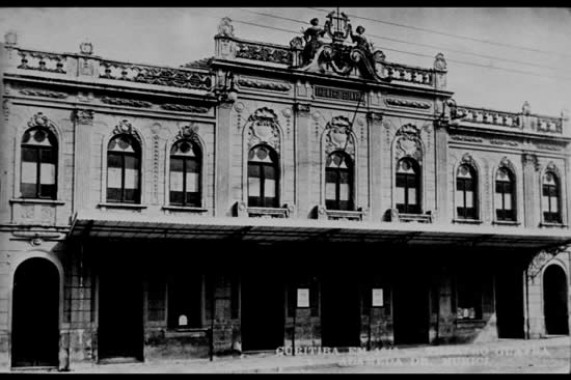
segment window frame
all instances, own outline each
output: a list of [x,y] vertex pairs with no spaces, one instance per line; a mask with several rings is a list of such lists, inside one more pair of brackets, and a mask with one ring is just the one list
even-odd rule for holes
[[[518,218],[517,195],[517,185],[516,178],[514,172],[510,167],[504,166],[500,166],[496,171],[494,179],[494,214],[496,221],[503,222],[517,222]],[[498,191],[498,175],[501,171],[506,171],[509,181],[499,181],[500,183],[507,184],[512,188],[510,192],[503,191],[500,193]],[[505,207],[505,198],[508,193],[511,197],[511,218],[507,217],[501,217],[497,212],[501,211],[507,214]],[[496,204],[495,200],[497,194],[502,194],[501,195],[501,205]]]
[[[479,220],[479,188],[478,171],[471,164],[464,162],[457,167],[455,179],[455,203],[458,199],[456,195],[457,191],[462,191],[462,204],[456,204],[456,217],[461,220]],[[466,167],[471,177],[472,186],[473,215],[468,215],[469,208],[466,207],[467,201],[467,194],[470,190],[466,190],[466,183],[468,179],[459,177],[459,174],[462,167]],[[458,189],[459,181],[462,181],[463,187],[461,190]],[[463,213],[459,212],[462,208]]]
[[[326,156],[325,167],[325,177],[324,181],[325,187],[325,205],[327,210],[344,211],[355,211],[355,164],[350,155],[343,151],[336,151],[332,152]],[[348,194],[347,208],[341,208],[340,205],[342,201],[340,198],[341,190],[341,186],[344,182],[341,181],[342,173],[347,173],[349,189]],[[332,182],[328,182],[328,173],[335,173],[335,199],[334,201],[327,199],[327,184]],[[347,165],[347,168],[329,167],[326,163],[336,155],[341,156]],[[330,207],[331,202],[334,202],[334,207]]]
[[[421,191],[422,193],[421,178],[421,170],[419,162],[411,157],[404,157],[398,160],[397,160],[394,179],[396,184],[394,188],[396,192],[400,191],[404,191],[404,203],[397,203],[395,200],[395,207],[399,213],[406,214],[413,214],[418,215],[422,214],[422,198]],[[408,201],[409,195],[409,189],[411,189],[408,185],[408,178],[409,174],[405,173],[399,173],[399,166],[402,161],[406,161],[410,163],[411,167],[415,174],[416,196],[416,206],[417,210],[410,210],[411,206]],[[405,187],[400,187],[398,177],[400,175],[405,175]],[[402,212],[400,205],[404,205]]]
[[[547,169],[543,174],[541,180],[541,216],[544,223],[561,224],[563,223],[562,205],[562,196],[561,181],[558,174],[553,170]],[[552,192],[556,195],[548,194],[548,203],[547,207],[548,211],[546,211],[546,206],[544,200],[545,195],[544,195],[546,187],[556,190]],[[545,176],[549,174],[554,178],[555,185],[545,184]],[[557,203],[557,212],[551,212],[552,206],[551,208],[553,198],[555,198]],[[548,215],[546,218],[546,213]]]
[[[201,144],[188,139],[180,139],[171,144],[169,152],[168,171],[168,180],[167,184],[168,188],[167,201],[169,206],[178,207],[201,208],[203,205],[203,168],[204,170],[203,161],[203,150]],[[182,177],[183,175],[183,203],[172,202],[171,195],[172,190],[170,183],[171,179],[173,158],[182,160],[183,164]],[[186,187],[188,170],[186,170],[188,161],[195,161],[198,171],[194,173],[198,173],[198,183],[199,189],[197,193],[198,203],[189,205],[187,199],[188,193]],[[173,147],[185,141],[189,143],[194,153],[194,157],[186,156],[177,156],[172,153]]]
[[[20,136],[19,153],[20,161],[19,159],[18,184],[18,191],[19,195],[18,199],[33,200],[56,200],[58,199],[60,154],[59,143],[57,135],[51,129],[40,126],[34,126],[26,129]],[[23,182],[22,182],[24,166],[24,162],[34,162],[32,161],[24,161],[24,153],[25,149],[33,150],[36,154],[36,158],[35,162],[36,166],[35,192],[34,196],[27,196],[23,194]],[[41,189],[41,178],[42,152],[50,151],[54,168],[54,190],[52,195],[46,196],[42,196]],[[33,131],[41,131],[45,133],[47,138],[50,143],[50,147],[42,146],[36,146],[32,145],[26,146],[28,142],[23,142],[24,135]]]
[[[126,133],[122,133],[114,136],[108,140],[105,149],[105,153],[104,160],[106,164],[105,167],[105,190],[104,188],[105,202],[111,204],[121,204],[138,205],[142,204],[142,184],[144,183],[142,179],[143,153],[141,142],[136,137],[131,134]],[[121,200],[110,199],[109,194],[109,172],[110,168],[109,161],[110,154],[120,155],[121,159]],[[125,199],[125,171],[126,173],[125,160],[126,155],[137,158],[137,182],[136,195],[133,201]],[[113,140],[124,137],[129,139],[135,152],[134,153],[126,152],[117,152],[109,150],[109,146]]]
[[[280,158],[276,150],[271,145],[261,143],[253,146],[247,151],[246,174],[246,201],[247,207],[279,208],[281,195],[280,190],[281,181]],[[272,168],[274,172],[275,187],[274,192],[275,194],[273,202],[267,201],[265,185],[266,172],[265,168]],[[250,196],[250,168],[252,165],[258,168],[260,174],[259,178],[259,186],[258,190],[260,195],[256,197]],[[249,159],[251,152],[259,148],[267,149],[271,163],[252,161]],[[258,198],[258,204],[252,204],[250,198]]]

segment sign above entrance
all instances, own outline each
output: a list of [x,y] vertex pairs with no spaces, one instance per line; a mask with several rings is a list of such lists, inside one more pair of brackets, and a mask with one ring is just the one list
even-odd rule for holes
[[333,99],[345,101],[359,102],[361,99],[361,93],[358,91],[340,89],[328,87],[319,86],[315,86],[314,91],[314,96],[320,98]]
[[372,307],[380,307],[384,306],[383,299],[383,289],[381,288],[373,288],[372,291]]
[[298,288],[297,291],[297,307],[300,308],[306,308],[310,307],[309,296],[309,289],[307,288]]

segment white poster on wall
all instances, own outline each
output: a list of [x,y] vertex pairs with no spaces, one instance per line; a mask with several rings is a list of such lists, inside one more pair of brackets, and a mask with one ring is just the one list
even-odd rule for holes
[[307,288],[298,288],[297,291],[297,307],[300,308],[305,308],[310,307],[309,296],[309,289]]
[[372,291],[372,307],[381,307],[384,305],[383,300],[383,289],[381,288],[373,288]]

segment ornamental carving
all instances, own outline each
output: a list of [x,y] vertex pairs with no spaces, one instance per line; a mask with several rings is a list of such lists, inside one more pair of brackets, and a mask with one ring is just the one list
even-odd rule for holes
[[152,107],[152,103],[145,101],[126,99],[116,98],[104,97],[100,99],[104,103],[114,105],[128,106],[132,107],[143,108],[147,108]]
[[26,70],[34,70],[46,72],[66,74],[66,72],[63,68],[66,57],[62,55],[51,53],[28,51],[19,50],[18,53],[21,57],[21,64],[16,68]]
[[274,148],[279,154],[280,146],[280,133],[277,115],[270,109],[265,107],[255,111],[248,119],[246,123],[248,150],[257,144],[264,143]]
[[113,131],[113,135],[120,134],[126,134],[131,135],[136,138],[141,143],[141,139],[137,132],[132,125],[128,120],[124,119],[117,124]]
[[45,97],[59,99],[63,99],[68,97],[67,93],[51,91],[37,90],[23,89],[19,91],[22,95],[31,96]]
[[462,156],[461,160],[461,164],[468,164],[473,167],[476,168],[477,166],[475,161],[473,157],[470,153],[466,153]]
[[404,107],[423,109],[427,109],[431,107],[429,103],[415,101],[411,101],[399,99],[391,98],[386,98],[384,102],[388,105]]
[[185,105],[175,104],[163,104],[159,106],[165,110],[182,112],[199,113],[205,113],[209,112],[210,109],[206,107],[198,107]]
[[54,124],[53,123],[48,117],[41,112],[39,112],[33,116],[27,124],[29,128],[38,127],[42,127],[47,129],[55,135],[57,136],[58,134]]
[[516,172],[515,168],[513,164],[506,155],[500,160],[499,167],[504,167],[508,168],[514,173]]
[[259,61],[289,65],[291,61],[291,55],[290,51],[284,48],[247,43],[236,43],[236,58],[250,59]]
[[103,61],[100,66],[101,71],[99,77],[106,79],[120,80],[181,88],[208,90],[212,89],[213,83],[213,79],[211,75],[206,73],[192,71],[187,69],[172,69],[148,66],[117,63],[118,62]]
[[420,137],[420,133],[419,129],[415,126],[411,124],[406,124],[399,129],[396,134],[396,142],[395,149],[396,159],[399,160],[404,157],[411,157],[415,159],[419,164],[422,160],[422,145]]
[[553,253],[545,251],[541,251],[539,254],[535,255],[528,267],[528,276],[533,278],[537,276],[541,271],[555,256]]
[[[319,25],[319,21],[316,17],[310,21],[311,26],[303,31],[303,37],[296,37],[290,41],[290,46],[296,54],[295,67],[303,71],[318,72],[322,73],[330,71],[342,76],[348,76],[357,72],[364,78],[376,80],[389,80],[383,69],[385,54],[379,50],[374,51],[372,43],[368,41],[364,34],[365,28],[359,25],[354,32],[347,16],[341,12],[331,12],[328,16],[323,29]],[[322,40],[326,33],[331,39],[331,44]],[[345,42],[350,37],[351,42]]]
[[522,162],[524,166],[528,165],[532,165],[536,171],[539,170],[539,162],[537,156],[533,154],[529,153],[524,153],[522,156]]
[[78,109],[74,110],[74,119],[78,124],[89,125],[93,122],[94,115],[94,111],[92,110],[81,109]]
[[328,155],[337,150],[342,150],[351,156],[354,161],[355,159],[355,143],[352,131],[352,125],[348,118],[341,116],[334,117],[326,126],[324,131],[325,139],[325,153]]
[[269,90],[278,91],[288,91],[291,89],[291,85],[284,83],[280,83],[264,81],[245,79],[246,78],[241,78],[237,80],[237,84],[243,87],[249,87],[253,88]]
[[199,127],[191,124],[192,125],[186,125],[181,127],[175,137],[175,141],[182,140],[188,140],[199,144],[200,139],[199,141],[198,135]]

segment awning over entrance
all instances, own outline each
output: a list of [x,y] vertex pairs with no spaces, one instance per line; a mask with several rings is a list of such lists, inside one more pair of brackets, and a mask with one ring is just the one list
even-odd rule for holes
[[524,249],[541,249],[571,244],[571,235],[567,229],[534,229],[515,227],[428,224],[414,223],[383,223],[340,221],[247,218],[159,215],[155,216],[101,212],[80,212],[75,215],[69,234],[70,237],[88,237],[138,239],[198,239],[272,242],[305,242],[326,241],[334,243],[378,243],[420,245],[440,245]]

